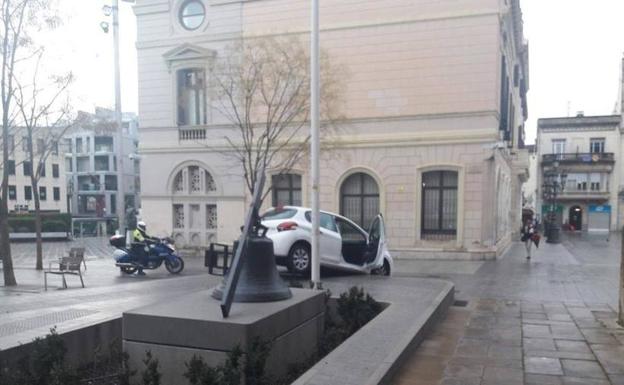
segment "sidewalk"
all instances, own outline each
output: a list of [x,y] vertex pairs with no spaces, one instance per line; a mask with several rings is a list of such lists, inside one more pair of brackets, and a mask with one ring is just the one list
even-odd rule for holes
[[404,274],[419,276],[435,276],[454,281],[457,289],[456,298],[468,301],[467,307],[451,307],[446,319],[435,328],[423,343],[406,362],[393,381],[394,385],[624,385],[624,330],[615,323],[618,298],[620,243],[619,235],[612,235],[608,242],[605,235],[575,234],[564,236],[562,244],[555,245],[542,243],[531,259],[527,261],[523,245],[516,242],[501,260],[482,262],[461,262],[455,271],[451,262],[400,261],[396,264]]

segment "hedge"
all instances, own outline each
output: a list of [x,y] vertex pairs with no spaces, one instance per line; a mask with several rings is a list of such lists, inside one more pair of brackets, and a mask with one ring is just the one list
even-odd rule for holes
[[[47,213],[42,213],[42,232],[69,232],[71,224],[71,214]],[[18,233],[31,233],[35,232],[35,216],[32,214],[14,214],[9,216],[9,232]]]

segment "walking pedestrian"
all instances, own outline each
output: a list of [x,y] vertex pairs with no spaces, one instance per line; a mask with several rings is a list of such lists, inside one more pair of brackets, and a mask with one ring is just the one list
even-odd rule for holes
[[536,233],[535,227],[531,219],[527,219],[522,227],[521,232],[522,235],[521,240],[525,245],[527,253],[527,259],[531,259],[531,251],[534,240],[533,238]]

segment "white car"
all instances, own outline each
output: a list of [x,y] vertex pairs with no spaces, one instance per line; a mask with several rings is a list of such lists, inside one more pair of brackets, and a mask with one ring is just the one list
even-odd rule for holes
[[[393,268],[393,261],[387,248],[383,218],[380,214],[374,219],[368,232],[367,232],[350,220],[340,215],[321,211],[320,222],[320,261],[322,266],[357,272],[390,275]],[[287,266],[289,271],[300,274],[309,274],[311,266],[311,209],[302,207],[290,206],[271,209],[264,214],[261,219],[263,225],[268,228],[267,235],[273,242],[277,265]]]

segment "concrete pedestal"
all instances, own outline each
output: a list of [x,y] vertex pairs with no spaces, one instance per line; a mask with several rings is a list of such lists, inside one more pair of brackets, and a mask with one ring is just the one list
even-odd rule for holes
[[188,384],[183,374],[186,370],[185,364],[195,355],[201,356],[207,363],[215,366],[224,362],[228,352],[238,345],[245,351],[256,337],[273,341],[274,345],[267,361],[267,369],[270,374],[280,376],[284,374],[289,364],[302,361],[316,350],[323,328],[325,305],[323,292],[291,288],[293,296],[288,300],[266,303],[234,303],[229,318],[223,320],[218,301],[211,297],[212,290],[202,291],[168,301],[123,313],[123,347],[130,356],[131,368],[144,370],[145,351],[150,350],[159,361],[163,384]]

